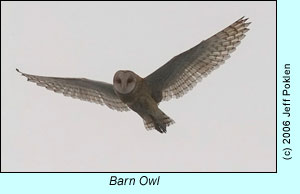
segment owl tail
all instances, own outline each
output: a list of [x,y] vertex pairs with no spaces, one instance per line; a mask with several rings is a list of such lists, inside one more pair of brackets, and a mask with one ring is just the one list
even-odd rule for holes
[[158,109],[159,111],[154,115],[149,115],[149,117],[145,120],[144,121],[145,128],[148,130],[155,129],[161,133],[165,133],[167,132],[166,128],[172,124],[176,123],[173,120],[160,110]]

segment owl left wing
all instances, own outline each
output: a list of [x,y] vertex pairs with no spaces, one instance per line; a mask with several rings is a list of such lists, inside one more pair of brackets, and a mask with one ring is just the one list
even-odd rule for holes
[[49,77],[33,75],[28,74],[21,72],[17,69],[16,70],[24,76],[30,81],[35,83],[39,86],[45,87],[46,89],[51,90],[58,93],[62,93],[63,95],[68,96],[82,100],[104,105],[104,104],[110,108],[114,110],[123,111],[128,111],[129,109],[127,105],[120,100],[118,96],[114,92],[112,84],[110,84],[103,82],[91,80],[83,78],[69,78]]
[[145,79],[152,91],[152,96],[158,103],[162,100],[168,100],[173,97],[178,98],[182,96],[194,87],[202,78],[207,76],[212,71],[222,64],[230,57],[230,53],[232,53],[240,43],[241,40],[245,37],[245,33],[249,30],[247,27],[250,23],[246,23],[247,19],[241,18],[223,30],[192,48],[176,56],[169,61],[164,65],[148,76]]

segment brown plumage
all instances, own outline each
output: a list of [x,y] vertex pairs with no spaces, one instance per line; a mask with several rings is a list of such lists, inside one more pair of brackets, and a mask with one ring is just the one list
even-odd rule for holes
[[247,19],[243,17],[226,28],[208,39],[203,41],[194,47],[176,56],[164,65],[148,76],[143,78],[131,71],[118,71],[114,76],[113,81],[113,85],[103,82],[95,81],[83,78],[66,78],[48,77],[32,75],[21,72],[17,69],[22,75],[28,78],[28,81],[34,82],[38,85],[54,91],[75,98],[100,104],[104,104],[112,109],[120,111],[127,111],[131,109],[139,114],[143,118],[144,124],[146,129],[155,129],[161,133],[166,133],[166,127],[174,123],[174,121],[158,108],[158,104],[163,100],[168,100],[172,98],[177,98],[182,96],[194,87],[200,80],[222,64],[230,57],[230,53],[234,51],[249,29],[246,27],[251,23],[246,23]]
[[[121,100],[123,102],[131,109],[139,114],[143,119],[145,127],[147,130],[154,128],[162,133],[166,132],[166,127],[174,123],[174,121],[170,118],[158,108],[158,102],[153,99],[151,95],[151,90],[146,81],[133,72],[131,71],[118,71],[115,75],[113,81],[113,86],[117,95]],[[123,91],[121,87],[122,84],[124,88],[128,88],[127,84],[129,80],[133,80],[129,82],[135,84],[132,90]]]

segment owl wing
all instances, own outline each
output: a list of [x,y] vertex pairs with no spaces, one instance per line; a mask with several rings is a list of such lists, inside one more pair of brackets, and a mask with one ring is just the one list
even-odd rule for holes
[[212,71],[222,64],[230,57],[230,53],[232,53],[240,43],[241,40],[245,37],[245,33],[249,30],[247,27],[250,23],[246,23],[247,19],[241,18],[223,30],[192,48],[174,57],[164,65],[148,76],[145,79],[152,91],[152,96],[158,103],[162,100],[168,100],[173,97],[178,98],[182,96],[194,87],[202,78],[207,76]]
[[110,108],[114,110],[123,111],[128,111],[129,109],[127,105],[121,101],[114,91],[112,85],[104,82],[96,81],[83,78],[67,78],[49,77],[32,75],[20,72],[17,68],[16,70],[24,76],[30,81],[35,83],[39,86],[41,86],[58,93],[62,93],[63,95],[68,96],[82,100],[104,105],[104,104]]

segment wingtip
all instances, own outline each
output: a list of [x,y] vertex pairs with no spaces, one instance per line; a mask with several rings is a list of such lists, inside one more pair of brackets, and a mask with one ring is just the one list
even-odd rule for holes
[[16,71],[22,75],[24,75],[23,71],[22,73],[17,67],[16,70]]
[[17,68],[16,67],[16,71],[22,74],[22,72]]
[[245,18],[245,16],[244,16],[242,17],[237,21],[247,22],[246,21],[250,18]]

